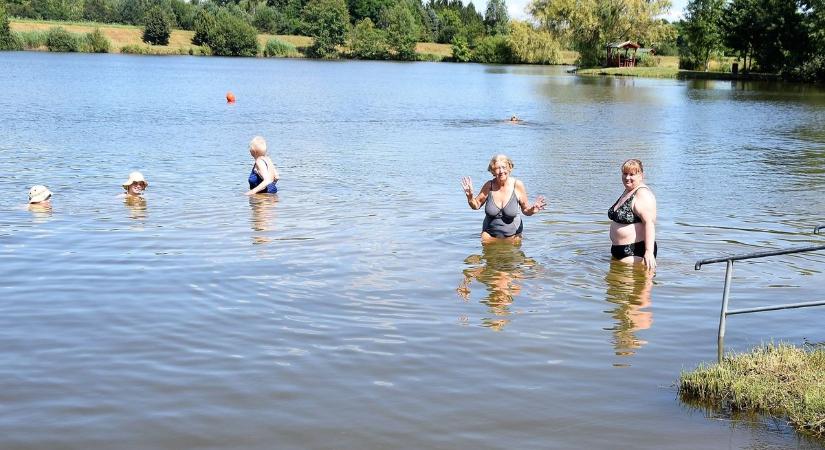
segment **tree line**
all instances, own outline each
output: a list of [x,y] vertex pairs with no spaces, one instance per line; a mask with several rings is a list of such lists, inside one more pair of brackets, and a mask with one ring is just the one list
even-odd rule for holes
[[825,0],[691,0],[686,7],[685,20],[679,25],[682,30],[680,44],[680,67],[692,69],[706,69],[711,58],[718,55],[733,55],[742,60],[742,70],[782,74],[787,78],[805,80],[825,80]]
[[166,45],[172,28],[195,31],[193,44],[207,46],[213,54],[247,56],[258,54],[259,50],[255,37],[257,33],[303,35],[314,37],[313,44],[306,50],[310,56],[328,58],[344,55],[356,58],[413,60],[418,57],[415,49],[418,42],[432,42],[452,45],[454,57],[456,61],[555,63],[559,60],[560,46],[551,34],[529,23],[510,21],[504,0],[490,0],[484,13],[477,11],[472,3],[465,5],[458,0],[360,0],[30,0],[0,0],[8,16],[30,19],[130,24],[144,27],[144,42],[157,45]]

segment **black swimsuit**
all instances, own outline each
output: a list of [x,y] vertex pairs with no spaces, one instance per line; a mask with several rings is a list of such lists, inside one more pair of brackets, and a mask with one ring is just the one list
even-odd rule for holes
[[[638,188],[627,198],[625,202],[617,206],[618,202],[621,198],[617,199],[616,203],[608,211],[608,217],[613,221],[620,224],[628,224],[641,223],[641,218],[634,213],[632,207],[632,202],[638,190],[647,186],[643,186]],[[617,259],[622,259],[631,256],[643,256],[646,250],[645,241],[645,240],[623,245],[611,245],[611,255]],[[657,257],[658,247],[654,241],[654,257]]]
[[522,221],[519,214],[520,208],[514,185],[512,194],[503,207],[498,207],[493,199],[492,189],[488,194],[485,204],[485,216],[482,227],[483,231],[496,238],[501,238],[514,236],[522,233],[523,229]]

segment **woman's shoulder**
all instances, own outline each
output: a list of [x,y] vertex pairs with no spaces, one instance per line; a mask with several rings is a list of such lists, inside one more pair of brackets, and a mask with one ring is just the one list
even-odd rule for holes
[[655,201],[655,197],[651,188],[646,185],[639,187],[636,191],[634,195],[637,200],[646,201]]

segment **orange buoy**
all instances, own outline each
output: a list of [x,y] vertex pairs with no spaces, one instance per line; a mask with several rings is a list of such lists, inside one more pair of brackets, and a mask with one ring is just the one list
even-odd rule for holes
[[227,103],[235,103],[236,99],[234,94],[230,91],[229,90],[226,94],[226,99]]

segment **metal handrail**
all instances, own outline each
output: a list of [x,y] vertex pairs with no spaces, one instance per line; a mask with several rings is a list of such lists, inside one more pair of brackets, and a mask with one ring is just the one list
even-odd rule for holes
[[[717,354],[718,360],[721,364],[724,351],[724,339],[726,328],[726,317],[730,315],[808,307],[825,305],[825,301],[820,301],[775,305],[735,310],[728,310],[729,301],[734,261],[761,258],[773,256],[825,250],[825,245],[760,252],[699,260],[695,265],[695,270],[699,270],[704,265],[722,262],[726,262],[726,270],[719,327],[717,337]],[[818,234],[819,230],[825,229],[825,225],[815,227],[814,233]]]

